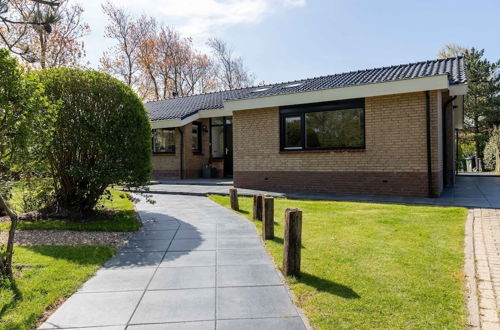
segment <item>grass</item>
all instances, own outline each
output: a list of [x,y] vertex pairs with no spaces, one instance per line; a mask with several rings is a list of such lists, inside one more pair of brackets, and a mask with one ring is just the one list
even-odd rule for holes
[[[114,189],[110,189],[112,200],[102,198],[98,206],[99,211],[90,221],[84,222],[77,222],[61,220],[25,221],[18,222],[18,230],[33,230],[37,229],[52,230],[66,230],[89,231],[120,231],[125,232],[138,230],[140,226],[136,216],[134,205],[132,201],[125,197],[125,193]],[[20,189],[14,186],[13,193],[13,197],[10,201],[13,208],[18,212],[22,212],[21,205]],[[10,226],[10,222],[0,223],[0,230],[8,230]]]
[[22,300],[14,300],[14,293],[8,288],[0,286],[0,329],[34,329],[40,317],[48,308],[68,297],[73,293],[109,258],[113,255],[114,249],[110,247],[84,246],[33,246],[31,247],[16,247],[14,257],[16,284],[22,295]]
[[[464,227],[467,211],[462,208],[455,208],[340,202],[275,199],[275,240],[266,241],[266,246],[279,268],[282,268],[283,248],[283,224],[284,208],[297,207],[303,210],[302,257],[302,275],[298,278],[286,278],[295,295],[298,304],[305,312],[315,329],[465,329],[466,315],[462,265],[464,261],[463,249]],[[252,198],[239,197],[240,213],[251,220]],[[229,209],[229,197],[212,195],[211,199]],[[257,221],[256,226],[261,232],[261,222]]]

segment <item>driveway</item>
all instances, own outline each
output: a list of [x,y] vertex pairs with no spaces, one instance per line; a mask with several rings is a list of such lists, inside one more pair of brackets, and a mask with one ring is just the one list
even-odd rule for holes
[[157,203],[153,205],[140,201],[137,206],[144,225],[120,251],[111,259],[75,294],[68,299],[40,328],[45,329],[77,328],[110,329],[270,329],[307,329],[298,311],[292,301],[279,273],[265,250],[254,225],[246,219],[201,196],[194,196],[161,194],[153,196]]

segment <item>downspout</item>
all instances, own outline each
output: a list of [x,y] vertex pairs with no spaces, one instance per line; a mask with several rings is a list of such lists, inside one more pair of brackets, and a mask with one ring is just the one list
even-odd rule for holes
[[180,178],[181,180],[184,179],[184,142],[183,131],[180,126],[178,128],[180,135]]
[[431,141],[431,131],[430,108],[430,95],[429,91],[426,91],[426,129],[427,151],[427,166],[428,188],[428,193],[429,197],[433,197],[432,180],[432,164]]
[[[453,97],[447,100],[444,104],[442,108],[442,112],[443,116],[442,121],[442,129],[443,135],[442,133],[443,153],[443,164],[445,164],[445,166],[446,170],[444,174],[447,185],[450,186],[450,182],[448,182],[448,173],[452,170],[448,168],[448,135],[447,128],[448,124],[447,121],[449,120],[447,114],[447,108],[457,97],[458,96],[453,96]],[[454,125],[454,124],[453,124],[452,129],[453,131]],[[455,170],[453,167],[453,172],[455,172]],[[450,133],[453,135],[454,132]],[[454,136],[451,138],[454,139]],[[453,113],[453,109],[452,107],[452,111]]]

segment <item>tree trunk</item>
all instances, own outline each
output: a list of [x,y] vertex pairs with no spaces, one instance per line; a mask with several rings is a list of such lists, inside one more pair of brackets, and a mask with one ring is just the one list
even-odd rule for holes
[[39,34],[40,42],[40,65],[42,69],[45,69],[46,67],[46,55],[47,51],[46,42],[45,36],[43,31],[42,30]]
[[0,269],[1,275],[4,280],[7,279],[13,284],[12,260],[14,244],[15,232],[18,222],[18,217],[16,213],[10,209],[6,202],[1,193],[0,194],[0,208],[6,213],[7,213],[11,220],[11,226],[9,232],[7,245],[0,251]]
[[496,163],[495,170],[496,172],[500,172],[500,149],[498,146],[496,149],[496,156],[495,161],[496,159],[495,165]]
[[475,150],[475,154],[477,159],[480,158],[482,158],[482,151],[480,147],[479,128],[479,120],[478,116],[475,116],[474,119],[474,134]]

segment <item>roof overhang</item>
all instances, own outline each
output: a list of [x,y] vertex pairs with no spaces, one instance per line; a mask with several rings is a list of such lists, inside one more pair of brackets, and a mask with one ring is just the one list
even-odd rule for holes
[[182,119],[175,119],[151,121],[152,128],[165,128],[180,127],[202,118],[208,118],[226,116],[231,116],[234,111],[238,111],[283,106],[313,103],[358,98],[397,94],[435,90],[441,90],[448,89],[451,96],[460,95],[465,95],[467,91],[467,84],[450,85],[447,73],[439,75],[402,80],[353,86],[327,89],[289,94],[259,97],[250,99],[232,100],[228,100],[224,101],[224,108],[200,110],[194,114]]
[[282,95],[268,96],[259,98],[236,100],[228,100],[224,102],[224,109],[234,111],[292,105],[348,99],[386,95],[406,93],[432,90],[449,89],[448,73],[434,76],[387,82],[369,84],[320,90],[314,91]]
[[467,92],[467,84],[458,84],[454,85],[450,85],[449,89],[451,97],[452,96],[465,95]]
[[220,109],[200,110],[198,112],[183,119],[173,119],[152,121],[151,125],[153,129],[158,128],[167,128],[180,127],[188,124],[194,121],[205,118],[209,118],[227,116],[231,116],[233,112],[224,108]]

